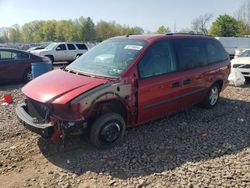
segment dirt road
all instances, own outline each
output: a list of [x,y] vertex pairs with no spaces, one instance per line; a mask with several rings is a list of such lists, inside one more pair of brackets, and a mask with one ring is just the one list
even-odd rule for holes
[[83,136],[68,139],[65,148],[51,144],[38,136],[23,128],[17,119],[14,110],[16,104],[22,102],[24,98],[20,91],[21,85],[16,85],[0,87],[0,97],[10,92],[14,98],[14,103],[7,106],[0,106],[0,187],[250,187],[250,84],[244,87],[238,88],[231,86],[221,93],[221,99],[215,109],[207,110],[195,106],[172,117],[162,119],[137,128],[127,130],[123,143],[116,147],[108,150],[97,150],[90,145],[87,138]]

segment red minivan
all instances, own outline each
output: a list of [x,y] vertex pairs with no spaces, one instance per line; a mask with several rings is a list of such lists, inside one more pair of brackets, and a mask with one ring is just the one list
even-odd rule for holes
[[17,105],[16,112],[19,118],[27,128],[41,135],[50,139],[55,143],[60,143],[66,134],[79,133],[87,131],[91,141],[96,147],[103,148],[111,146],[121,140],[127,127],[136,126],[170,114],[200,102],[205,108],[211,108],[215,106],[219,98],[219,94],[228,84],[228,76],[230,72],[230,64],[229,57],[220,43],[215,39],[207,36],[182,34],[168,34],[166,35],[130,35],[112,38],[101,43],[77,59],[71,64],[64,68],[50,72],[35,79],[23,87],[22,91],[27,97],[25,103]]

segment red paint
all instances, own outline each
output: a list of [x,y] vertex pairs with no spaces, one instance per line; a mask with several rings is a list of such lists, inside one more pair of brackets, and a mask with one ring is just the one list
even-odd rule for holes
[[57,104],[65,104],[71,100],[75,97],[91,89],[107,82],[108,80],[91,77],[84,76],[82,75],[78,75],[61,70],[56,70],[47,73],[35,79],[31,82],[22,88],[22,92],[28,97],[43,103],[51,102]]
[[[149,43],[147,46],[135,60],[120,77],[120,78],[115,81],[118,82],[131,85],[132,91],[125,104],[128,116],[126,121],[129,126],[136,126],[169,114],[176,111],[187,107],[199,102],[206,96],[209,89],[215,82],[222,82],[222,90],[227,86],[228,82],[227,78],[230,71],[230,64],[229,60],[222,62],[184,71],[170,73],[145,79],[139,79],[138,64],[149,48],[156,42],[162,40],[173,40],[179,38],[208,38],[203,36],[195,36],[175,35],[171,36],[165,35],[147,35],[133,36],[133,35],[128,38],[145,40]],[[76,104],[70,107],[70,102],[78,96],[106,83],[111,83],[111,80],[74,74],[66,72],[62,70],[56,70],[39,77],[28,84],[22,89],[23,93],[28,97],[43,103],[50,103],[54,106],[54,111],[52,115],[56,120],[65,121],[79,121],[88,117],[88,112],[93,110],[86,110],[79,114],[78,109],[82,108]],[[51,139],[57,143],[62,133],[55,125],[54,127],[54,133]],[[179,83],[179,87],[173,88],[173,83]],[[184,84],[188,79],[191,80],[190,84]],[[96,106],[92,106],[89,108],[93,108]]]

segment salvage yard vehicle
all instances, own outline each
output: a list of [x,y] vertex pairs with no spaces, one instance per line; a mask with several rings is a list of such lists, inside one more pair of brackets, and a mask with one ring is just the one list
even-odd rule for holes
[[231,66],[232,68],[236,68],[241,72],[244,77],[249,78],[250,78],[250,50],[248,49],[246,50],[240,55],[238,57],[231,60]]
[[25,103],[17,105],[16,112],[18,117],[28,129],[50,139],[55,143],[59,143],[68,134],[87,131],[91,141],[97,148],[104,148],[112,146],[121,140],[127,127],[137,126],[162,117],[201,102],[205,108],[212,108],[217,104],[220,92],[227,86],[230,69],[229,57],[221,44],[215,39],[200,35],[173,34],[163,35],[130,35],[112,38],[101,43],[76,60],[68,66],[39,77],[23,87],[22,91],[27,97]]
[[88,49],[86,45],[82,43],[66,42],[59,42],[57,43],[55,42],[48,45],[48,46],[43,49],[36,50],[32,50],[31,53],[32,53],[39,56],[45,56],[49,58],[52,62],[65,61],[72,62],[86,52],[87,52]]
[[31,68],[32,63],[42,63],[51,64],[50,60],[48,58],[36,56],[27,52],[21,51],[21,50],[6,48],[0,48],[0,83],[6,83],[12,81],[22,81],[26,83],[32,79]]

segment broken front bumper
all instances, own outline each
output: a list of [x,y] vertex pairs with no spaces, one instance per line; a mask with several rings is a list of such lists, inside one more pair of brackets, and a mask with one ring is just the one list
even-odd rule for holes
[[41,123],[37,122],[37,119],[30,116],[26,110],[26,104],[24,103],[22,104],[18,104],[16,108],[16,113],[20,121],[23,123],[24,127],[25,127],[33,132],[34,132],[42,136],[47,138],[51,137],[53,131],[52,130],[53,124],[51,123]]

